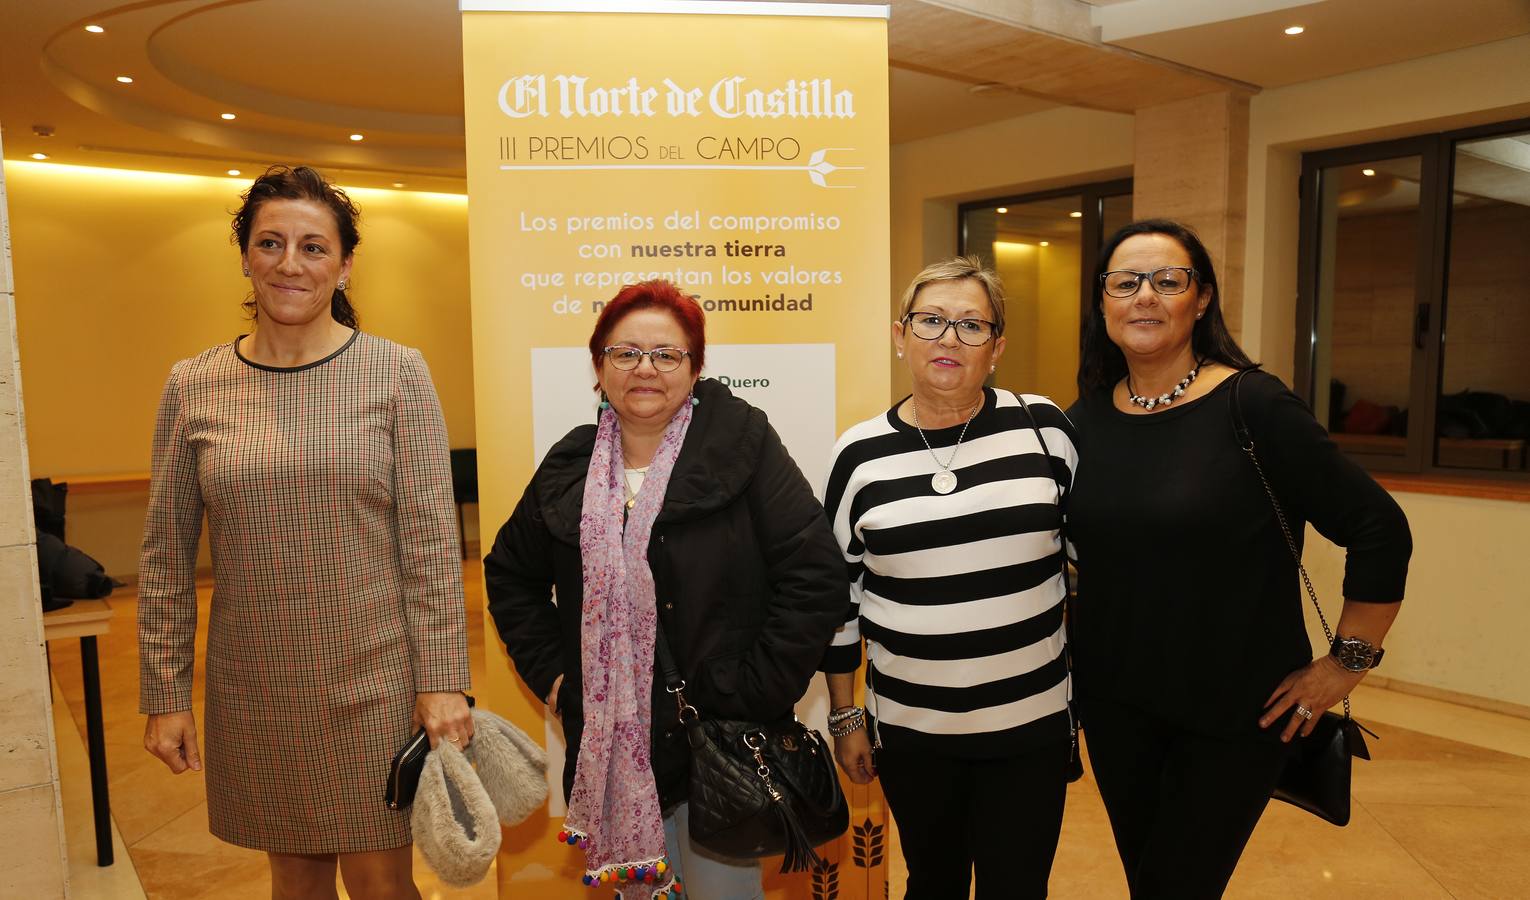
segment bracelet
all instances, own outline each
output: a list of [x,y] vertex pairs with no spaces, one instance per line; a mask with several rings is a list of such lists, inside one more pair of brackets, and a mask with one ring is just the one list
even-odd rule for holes
[[836,709],[830,712],[827,718],[828,723],[832,725],[847,721],[864,715],[864,708],[857,706],[850,706]]
[[845,737],[853,733],[861,728],[865,725],[865,720],[863,716],[857,716],[841,723],[830,723],[829,730],[832,737],[837,738]]

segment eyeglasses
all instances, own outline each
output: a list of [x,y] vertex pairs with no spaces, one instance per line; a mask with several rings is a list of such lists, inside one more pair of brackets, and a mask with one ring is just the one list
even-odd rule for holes
[[948,329],[953,329],[959,341],[969,346],[981,346],[994,338],[997,330],[995,323],[977,318],[948,319],[938,314],[929,312],[911,312],[904,317],[904,321],[909,324],[909,329],[916,337],[931,341],[941,340]]
[[1122,270],[1109,271],[1100,276],[1104,292],[1107,296],[1125,300],[1136,295],[1145,278],[1150,281],[1155,292],[1163,297],[1183,293],[1198,276],[1192,267],[1168,266],[1149,272]]
[[690,354],[686,350],[669,347],[660,347],[645,351],[632,346],[616,345],[603,348],[602,352],[614,368],[625,371],[633,370],[639,367],[644,357],[648,357],[653,368],[657,371],[663,373],[675,371]]

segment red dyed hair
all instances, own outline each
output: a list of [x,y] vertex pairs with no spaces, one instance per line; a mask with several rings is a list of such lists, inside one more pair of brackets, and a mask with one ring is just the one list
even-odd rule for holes
[[693,373],[698,373],[703,369],[705,350],[705,315],[699,303],[693,298],[685,294],[674,284],[665,280],[653,280],[625,286],[601,311],[588,344],[594,367],[599,370],[604,359],[603,351],[614,328],[627,314],[644,309],[659,309],[672,315],[686,337]]

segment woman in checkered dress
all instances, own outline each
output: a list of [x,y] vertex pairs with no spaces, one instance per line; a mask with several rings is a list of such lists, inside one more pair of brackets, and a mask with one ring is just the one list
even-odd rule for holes
[[473,729],[462,691],[469,686],[464,609],[445,425],[427,368],[418,352],[360,332],[344,290],[359,237],[352,202],[312,169],[273,167],[248,190],[233,225],[253,291],[254,332],[176,364],[165,388],[156,423],[151,494],[140,567],[141,708],[149,716],[144,745],[177,773],[204,768],[192,708],[197,544],[205,511],[215,573],[206,652],[206,782],[211,831],[222,840],[269,853],[274,896],[334,897],[337,865],[351,896],[415,898],[407,813],[388,810],[383,800],[390,757],[421,723],[436,742],[468,743]]

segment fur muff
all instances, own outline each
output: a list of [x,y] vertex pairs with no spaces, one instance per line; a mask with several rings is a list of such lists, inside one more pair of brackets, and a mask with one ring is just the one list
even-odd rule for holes
[[545,750],[523,731],[502,717],[482,709],[475,709],[472,713],[474,720],[474,735],[466,751],[467,757],[476,765],[479,778],[492,801],[501,822],[507,825],[519,824],[545,803],[548,793]]
[[467,887],[481,881],[495,858],[501,842],[501,833],[494,804],[465,755],[444,741],[427,755],[413,807],[411,821],[414,838],[426,860],[446,884],[455,887]]

